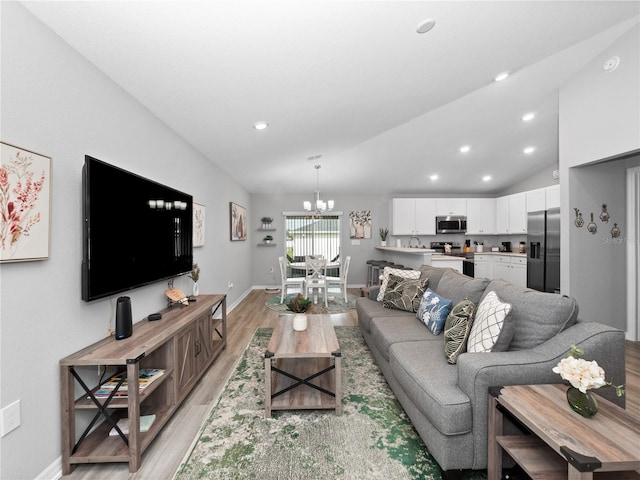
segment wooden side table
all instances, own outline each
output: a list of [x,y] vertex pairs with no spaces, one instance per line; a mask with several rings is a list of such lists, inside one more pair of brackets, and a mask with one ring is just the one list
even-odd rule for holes
[[[505,451],[532,479],[559,480],[586,480],[599,479],[616,480],[639,479],[640,459],[640,420],[602,397],[598,397],[599,411],[593,418],[584,418],[571,410],[566,399],[566,386],[559,384],[547,385],[523,385],[492,388],[489,399],[488,480],[500,480],[502,473],[502,456]],[[503,435],[503,426],[505,416],[529,431],[530,435]]]

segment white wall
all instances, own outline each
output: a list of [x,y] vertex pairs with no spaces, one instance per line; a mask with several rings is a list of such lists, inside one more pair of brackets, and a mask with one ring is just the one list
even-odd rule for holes
[[[3,141],[52,157],[53,171],[52,202],[51,255],[47,261],[5,264],[1,266],[1,333],[0,406],[4,407],[17,399],[21,400],[21,426],[0,440],[0,479],[32,479],[60,457],[60,402],[58,361],[63,357],[104,337],[113,318],[114,298],[85,303],[80,298],[81,228],[81,169],[86,153],[193,195],[195,201],[206,206],[206,246],[194,250],[195,261],[202,267],[201,292],[229,293],[229,304],[233,303],[250,287],[251,253],[249,242],[229,242],[229,200],[249,206],[249,194],[66,44],[16,2],[1,2],[2,85],[1,137]],[[136,321],[167,306],[163,294],[167,284],[162,282],[129,292]],[[175,285],[190,291],[191,281],[183,276]],[[227,281],[233,281],[235,288],[227,292]]]
[[[604,201],[613,194],[612,189],[616,182],[607,178],[601,183],[594,181],[590,175],[583,176],[580,172],[573,183],[572,167],[584,165],[605,159],[609,159],[640,150],[640,46],[640,30],[638,23],[598,56],[560,90],[559,115],[559,149],[562,214],[561,247],[563,254],[561,258],[561,288],[563,292],[585,301],[581,308],[581,317],[600,317],[603,311],[616,311],[613,302],[619,297],[617,289],[625,287],[615,282],[593,278],[601,287],[598,291],[598,308],[587,300],[590,293],[579,279],[588,278],[589,272],[584,266],[594,258],[577,258],[583,254],[579,248],[573,251],[572,246],[578,245],[577,232],[573,225],[573,208],[583,204],[588,187],[594,202]],[[603,70],[604,61],[618,55],[622,61],[617,69],[608,73]],[[612,267],[600,262],[602,269]],[[600,318],[604,323],[612,323]],[[624,183],[619,187],[624,190]]]

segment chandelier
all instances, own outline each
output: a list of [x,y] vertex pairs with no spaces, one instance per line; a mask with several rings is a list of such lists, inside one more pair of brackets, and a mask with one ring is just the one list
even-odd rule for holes
[[317,180],[317,184],[316,189],[314,193],[314,202],[306,201],[303,202],[305,212],[306,211],[314,211],[317,215],[327,211],[332,211],[334,207],[334,200],[323,201],[320,199],[319,178],[319,170],[321,167],[321,165],[315,165]]

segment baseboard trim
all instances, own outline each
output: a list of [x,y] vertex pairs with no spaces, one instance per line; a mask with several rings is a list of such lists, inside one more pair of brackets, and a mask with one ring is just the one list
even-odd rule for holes
[[62,457],[60,456],[33,480],[58,480],[62,478]]

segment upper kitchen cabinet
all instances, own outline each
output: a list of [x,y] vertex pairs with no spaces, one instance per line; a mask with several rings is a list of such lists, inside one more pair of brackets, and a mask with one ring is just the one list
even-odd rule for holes
[[466,234],[496,234],[496,199],[492,198],[470,198],[466,200],[467,230]]
[[556,208],[560,208],[560,185],[554,185],[545,188],[546,202],[546,209]]
[[553,185],[546,187],[529,191],[526,192],[526,208],[527,212],[544,211],[553,208],[560,208],[560,185]]
[[546,188],[538,188],[540,189],[531,190],[526,192],[526,211],[529,212],[543,211],[546,210]]
[[464,198],[437,198],[436,201],[436,216],[458,215],[462,216],[467,215],[467,200]]
[[496,199],[496,234],[518,234],[527,233],[527,218],[526,195],[524,192],[505,196]]
[[435,235],[436,231],[435,225],[436,209],[436,203],[435,199],[429,198],[394,198],[391,202],[392,235]]

